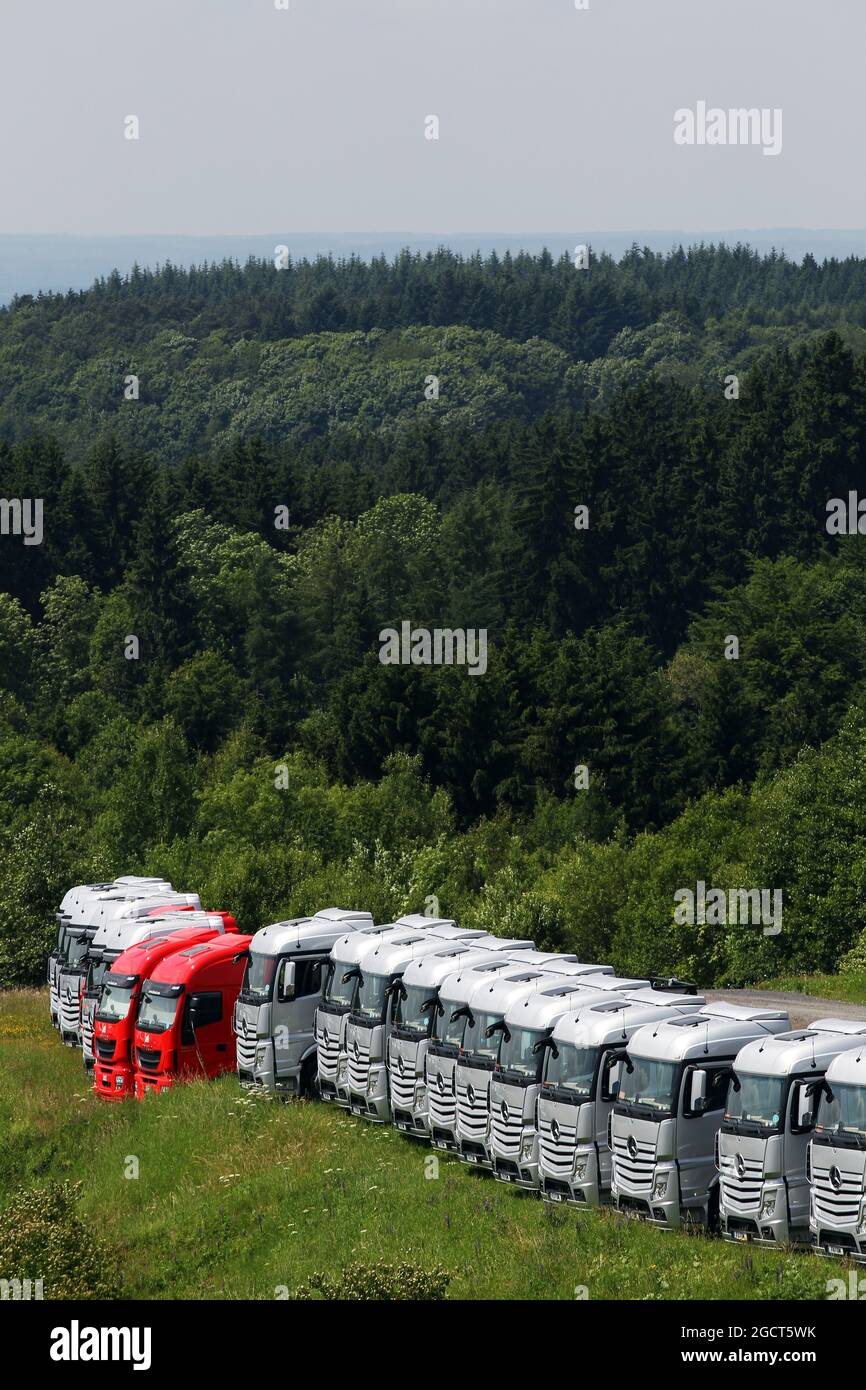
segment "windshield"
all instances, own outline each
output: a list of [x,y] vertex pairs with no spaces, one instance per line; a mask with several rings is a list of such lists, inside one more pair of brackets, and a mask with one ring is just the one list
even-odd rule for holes
[[467,1020],[464,1033],[463,1046],[464,1050],[476,1056],[495,1060],[499,1052],[501,1034],[498,1030],[489,1038],[485,1036],[487,1028],[502,1021],[503,1015],[499,1013],[478,1012],[474,1014],[472,1020]]
[[822,1090],[816,1127],[816,1133],[833,1133],[866,1136],[866,1087],[833,1083],[831,1087],[832,1099],[827,1095],[826,1090]]
[[552,1087],[566,1089],[587,1098],[591,1097],[598,1053],[596,1048],[578,1048],[571,1044],[557,1043],[558,1055],[551,1049],[548,1055],[545,1084]]
[[[134,986],[126,984],[113,983],[109,980],[103,983],[97,1010],[97,1018],[109,1021],[117,1021],[127,1017],[134,990]],[[166,1000],[167,1004],[174,1001]]]
[[638,1057],[632,1059],[632,1070],[624,1069],[618,1099],[622,1103],[641,1105],[658,1112],[672,1113],[675,1108],[675,1098],[674,1091],[678,1067],[675,1063],[642,1059]]
[[354,1007],[354,1012],[364,1018],[369,1019],[383,1019],[386,1000],[386,992],[389,982],[389,976],[367,972],[362,975],[356,1001]]
[[74,967],[80,965],[86,956],[89,943],[87,937],[83,935],[74,936],[70,934],[67,937],[63,954],[64,963],[68,966]]
[[243,984],[243,992],[254,997],[263,1002],[270,1000],[276,972],[277,956],[267,955],[251,952],[246,965]]
[[[784,1088],[785,1084],[782,1078],[765,1076],[758,1074],[739,1073],[729,1084],[725,1115],[725,1122],[743,1122],[774,1130],[779,1127],[783,1110]],[[735,1089],[735,1079],[739,1084],[739,1089]]]
[[137,1021],[137,1028],[144,1030],[161,1032],[171,1027],[175,1017],[180,996],[169,996],[149,993],[146,985],[143,990]]
[[348,981],[343,983],[343,976],[354,968],[351,963],[334,959],[328,963],[327,976],[323,992],[323,1007],[332,1006],[350,1007],[353,1001],[358,979],[354,976]]
[[108,962],[104,961],[90,961],[87,968],[86,987],[87,991],[98,992],[100,990],[106,973],[108,969]]
[[433,1009],[433,1025],[431,1035],[432,1040],[439,1043],[458,1047],[462,1045],[465,1030],[466,1020],[462,1015],[452,1023],[451,1016],[457,1009],[463,1007],[456,1002],[440,999],[438,1007]]
[[499,1055],[499,1062],[501,1069],[513,1072],[525,1077],[538,1077],[543,1060],[541,1055],[533,1052],[534,1046],[547,1035],[544,1031],[516,1028],[510,1031],[510,1035],[503,1033]]
[[429,1026],[431,1013],[436,1009],[433,1005],[426,1013],[421,1012],[422,1005],[435,996],[435,992],[430,985],[405,985],[405,998],[399,995],[395,1012],[395,1021],[403,1027],[426,1033]]

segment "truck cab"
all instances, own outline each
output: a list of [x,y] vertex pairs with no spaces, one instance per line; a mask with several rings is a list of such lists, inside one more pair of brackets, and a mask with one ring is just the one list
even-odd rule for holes
[[[407,967],[395,999],[393,1027],[388,1042],[388,1070],[391,1095],[392,1123],[402,1132],[417,1138],[429,1139],[429,1113],[427,1101],[426,1068],[428,1048],[440,1005],[439,994],[442,984],[452,975],[501,956],[503,943],[495,937],[483,937],[471,942],[442,943],[442,949],[412,961]],[[505,942],[503,948],[520,950],[521,942]]]
[[94,1020],[94,1048],[95,1056],[94,1089],[100,1098],[112,1101],[124,1100],[133,1096],[135,1072],[132,1044],[141,987],[163,959],[187,947],[238,931],[229,914],[186,913],[175,915],[173,924],[167,919],[154,919],[154,923],[141,924],[141,929],[151,933],[106,963]]
[[717,1145],[717,1164],[720,1175],[720,1225],[725,1239],[769,1245],[809,1242],[810,1190],[807,1174],[808,1148],[820,1099],[824,1076],[834,1056],[866,1046],[866,1023],[825,1017],[804,1028],[747,1044],[737,1056]]
[[541,1192],[548,1200],[583,1206],[597,1206],[610,1199],[611,1157],[608,1141],[609,1118],[618,1092],[623,1054],[630,1038],[642,1027],[654,1020],[679,1017],[699,1009],[707,1003],[702,996],[645,987],[619,995],[613,992],[562,1016],[555,1025],[544,1053],[544,1066],[538,1100],[538,1173]]
[[551,1037],[556,1023],[564,1016],[575,1017],[595,1003],[615,1004],[618,996],[648,986],[649,982],[607,974],[574,975],[573,971],[560,973],[557,983],[546,984],[539,990],[509,1007],[502,1023],[499,1053],[490,1084],[490,1143],[494,1175],[498,1180],[535,1192],[540,1186],[537,1111],[546,1054],[552,1048]]
[[786,1011],[769,1008],[751,1008],[722,1002],[710,1004],[681,1018],[666,1018],[646,1025],[634,1033],[622,1063],[619,1090],[610,1120],[612,1160],[611,1192],[617,1209],[667,1229],[692,1224],[715,1227],[718,1215],[718,1176],[715,1163],[715,1139],[724,1115],[728,1086],[736,1055],[747,1042],[788,1030],[791,1022]]
[[69,940],[68,929],[73,922],[77,924],[81,922],[84,906],[95,898],[113,891],[129,890],[131,897],[137,891],[153,891],[161,887],[171,892],[171,885],[163,880],[149,879],[143,880],[119,880],[83,885],[78,885],[67,891],[62,900],[56,918],[58,924],[56,942],[47,962],[47,979],[49,986],[49,1005],[52,1025],[60,1029],[61,1024],[60,1009],[59,980],[61,969],[67,953]]
[[809,1146],[809,1168],[811,1184],[810,1228],[816,1252],[825,1256],[844,1256],[860,1263],[866,1263],[866,1048],[848,1049],[829,1062],[822,1086],[815,1126]]
[[[202,919],[207,915],[193,908],[186,900],[189,895],[180,895],[176,903],[160,902],[160,906],[153,906],[153,899],[149,898],[133,903],[118,917],[99,928],[89,944],[84,966],[80,1011],[80,1031],[82,1054],[85,1071],[90,1072],[94,1066],[93,1036],[95,1015],[101,992],[102,979],[114,960],[131,945],[158,931],[169,932],[190,924],[192,918]],[[228,913],[216,914],[223,920],[232,922],[235,931],[234,919]]]
[[135,1095],[139,1100],[150,1092],[161,1092],[182,1081],[204,1076],[210,1078],[236,1069],[235,1037],[232,1028],[233,1007],[241,987],[248,948],[253,937],[237,933],[186,947],[165,957],[142,984],[134,1035]]
[[370,913],[329,907],[309,917],[281,921],[260,929],[252,939],[241,990],[235,1007],[234,1026],[237,1039],[237,1065],[240,1084],[249,1089],[260,1089],[285,1098],[313,1093],[317,1074],[315,1017],[331,952],[336,941],[374,926]]
[[196,894],[181,895],[169,889],[155,891],[123,887],[84,900],[76,916],[66,924],[64,950],[59,964],[58,985],[61,1039],[68,1046],[81,1047],[81,1002],[90,946],[99,928],[124,915],[136,915],[136,909],[147,902],[151,908],[172,903],[184,903],[197,909],[202,906]]
[[457,1153],[463,1162],[482,1169],[492,1169],[490,1121],[490,1085],[499,1054],[500,1042],[506,1013],[525,998],[538,992],[546,985],[563,987],[563,981],[541,968],[526,968],[520,960],[510,969],[477,984],[466,1005],[454,1012],[464,1017],[465,1022],[455,1070]]
[[347,1082],[351,1112],[377,1123],[384,1123],[391,1119],[390,1091],[387,1065],[388,1045],[395,1018],[396,1001],[402,990],[402,977],[410,962],[441,950],[445,944],[471,943],[487,935],[481,931],[463,930],[449,924],[426,930],[415,930],[398,927],[396,931],[384,934],[362,954],[355,969],[357,989],[346,1026]]

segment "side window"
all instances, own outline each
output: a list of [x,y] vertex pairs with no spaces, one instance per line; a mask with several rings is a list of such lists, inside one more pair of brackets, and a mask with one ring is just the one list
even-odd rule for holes
[[296,963],[295,974],[295,997],[300,998],[319,994],[321,989],[324,958],[302,960]]
[[726,1105],[728,1085],[731,1074],[730,1064],[725,1066],[708,1069],[707,1094],[707,1101],[706,1110],[711,1112],[724,1109]]
[[195,1029],[199,1030],[204,1027],[222,1020],[222,993],[218,991],[197,993],[190,995],[185,1002],[182,1024],[182,1043],[188,1045],[194,1043],[194,1032],[192,1024],[191,1012],[193,1001],[196,1005],[195,1016]]

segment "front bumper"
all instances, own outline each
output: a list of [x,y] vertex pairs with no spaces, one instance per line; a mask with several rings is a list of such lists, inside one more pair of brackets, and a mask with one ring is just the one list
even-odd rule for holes
[[576,1151],[577,1174],[573,1169],[571,1176],[560,1172],[552,1173],[539,1170],[539,1185],[543,1197],[550,1201],[584,1207],[597,1207],[610,1200],[609,1174],[607,1186],[603,1186],[599,1171],[598,1155],[595,1147],[585,1146]]
[[460,1159],[469,1166],[487,1171],[493,1171],[493,1160],[488,1139],[467,1139],[457,1134],[457,1152]]
[[721,1191],[719,1214],[721,1236],[729,1242],[760,1245],[770,1248],[796,1243],[810,1243],[811,1238],[807,1227],[797,1229],[789,1226],[787,1211],[787,1195],[783,1185],[765,1184],[759,1200],[745,1206],[727,1201],[723,1182]]
[[135,1094],[135,1072],[133,1066],[128,1063],[108,1064],[97,1062],[94,1073],[94,1091],[102,1099],[109,1101],[117,1101],[131,1099]]
[[844,1257],[861,1264],[866,1263],[866,1235],[858,1234],[849,1227],[844,1228],[828,1225],[824,1220],[818,1220],[813,1216],[810,1222],[810,1238],[814,1252],[825,1257]]
[[141,1100],[147,1093],[161,1093],[173,1088],[176,1079],[172,1076],[161,1074],[151,1075],[135,1071],[134,1090],[135,1098]]
[[361,1091],[351,1087],[348,1090],[348,1102],[351,1113],[362,1117],[374,1123],[386,1124],[392,1119],[388,1091],[387,1073],[383,1064],[370,1067],[365,1088]]
[[[649,1189],[631,1190],[614,1177],[612,1181],[611,1194],[615,1209],[627,1217],[641,1219],[662,1229],[680,1229],[687,1219],[696,1217],[702,1223],[706,1218],[706,1203],[696,1200],[687,1207],[680,1200],[678,1178],[675,1168],[658,1170],[653,1176],[652,1184]],[[658,1194],[657,1185],[663,1174],[667,1174],[667,1183],[664,1193]]]

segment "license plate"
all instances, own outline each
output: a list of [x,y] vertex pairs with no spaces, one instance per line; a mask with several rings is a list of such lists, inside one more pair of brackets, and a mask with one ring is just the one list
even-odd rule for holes
[[506,1181],[511,1182],[515,1181],[514,1175],[510,1174],[501,1174],[500,1177]]
[[408,1130],[409,1127],[407,1123],[403,1122],[397,1122],[396,1126],[399,1130],[404,1131]]
[[351,1109],[351,1113],[358,1115],[363,1115],[364,1112],[361,1106],[357,1104],[352,1104]]
[[830,1254],[843,1257],[849,1253],[843,1246],[835,1245],[828,1245],[827,1249]]
[[442,1150],[447,1150],[447,1145],[445,1141],[437,1140],[434,1142],[434,1146]]
[[478,1163],[478,1156],[473,1154],[468,1154],[464,1156],[468,1162],[473,1163]]
[[557,1192],[552,1192],[554,1193],[547,1194],[550,1200],[556,1202],[562,1202],[564,1199],[564,1194]]
[[736,1241],[747,1242],[749,1238],[748,1233],[742,1230],[733,1231],[734,1238]]

